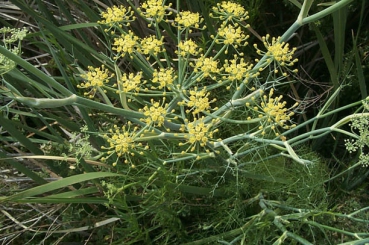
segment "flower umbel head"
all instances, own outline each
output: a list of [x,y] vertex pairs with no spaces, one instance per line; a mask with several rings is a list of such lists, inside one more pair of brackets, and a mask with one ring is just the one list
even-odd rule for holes
[[221,26],[218,30],[218,36],[216,40],[217,43],[221,43],[227,45],[233,45],[236,49],[239,45],[244,46],[248,44],[246,41],[247,40],[249,36],[244,34],[244,32],[242,31],[240,26],[237,26],[237,24],[233,25],[229,24],[230,25],[221,25]]
[[[265,134],[265,125],[269,125],[271,129],[275,132],[276,136],[280,135],[276,127],[281,127],[284,129],[289,129],[296,126],[294,124],[288,125],[289,122],[291,122],[291,117],[295,114],[291,110],[299,105],[296,102],[291,108],[286,108],[287,101],[282,101],[283,97],[282,95],[273,98],[274,89],[270,89],[269,96],[265,95],[262,97],[262,101],[259,106],[252,107],[252,109],[259,113],[258,117],[259,117],[261,125],[258,129],[262,130],[262,134]],[[246,107],[247,106],[251,108],[249,103],[246,103]]]
[[198,113],[205,112],[209,112],[210,107],[210,103],[217,101],[214,99],[210,101],[208,97],[210,93],[206,91],[206,87],[199,91],[197,87],[195,87],[194,90],[190,90],[189,93],[190,93],[189,100],[186,104],[187,106],[191,108],[185,112],[188,113],[192,110],[193,115],[200,114]]
[[115,50],[120,56],[124,57],[126,53],[130,54],[131,55],[137,48],[137,40],[140,39],[136,36],[134,34],[132,31],[128,31],[130,32],[120,35],[122,36],[118,38],[114,38],[114,41],[112,50]]
[[109,82],[109,79],[115,75],[113,74],[109,74],[109,72],[107,68],[106,70],[103,64],[101,67],[95,68],[91,66],[88,66],[88,72],[84,74],[81,75],[82,78],[87,81],[81,83],[81,84],[77,85],[78,88],[91,88],[90,92],[85,92],[84,95],[89,95],[90,98],[94,97],[95,94],[98,87],[103,87],[105,83]]
[[198,46],[193,40],[189,39],[190,40],[182,41],[178,44],[178,48],[180,50],[175,52],[183,57],[187,57],[185,56],[191,55],[195,56],[199,54],[202,50],[202,49],[198,47]]
[[154,55],[154,56],[163,51],[163,38],[159,39],[161,40],[158,39],[154,36],[150,36],[142,39],[140,43],[141,44],[140,51],[142,53],[146,55]]
[[[224,1],[220,3],[217,3],[217,6],[212,9],[215,14],[219,16],[220,20],[231,21],[235,20],[238,21],[243,21],[248,19],[249,18],[248,13],[240,4],[228,1]],[[215,16],[211,14],[211,16],[215,18]]]
[[[112,130],[111,128],[108,133],[103,136],[107,141],[109,145],[108,147],[102,147],[102,149],[109,149],[108,154],[111,155],[114,153],[116,153],[118,157],[125,157],[124,162],[128,164],[130,157],[135,155],[136,150],[142,146],[142,143],[135,142],[137,137],[137,133],[138,127],[131,128],[131,124],[129,121],[125,126],[119,127],[115,124]],[[114,166],[117,163],[115,162]]]
[[159,126],[159,127],[163,125],[164,124],[167,113],[166,108],[164,108],[168,105],[162,106],[161,106],[160,102],[155,102],[152,98],[151,101],[152,106],[146,106],[142,109],[139,110],[142,112],[146,118],[145,118],[141,120],[145,122],[148,124],[153,124]]
[[[198,145],[202,147],[204,147],[213,140],[213,135],[218,131],[217,129],[213,130],[211,129],[213,125],[211,124],[213,123],[207,124],[204,122],[204,118],[203,117],[199,119],[196,119],[195,117],[194,121],[190,122],[187,124],[187,128],[188,134],[185,135],[185,137],[191,145],[190,151],[194,151]],[[179,145],[183,145],[185,144],[181,144]]]
[[178,27],[180,30],[185,29],[196,28],[197,30],[200,26],[198,25],[204,20],[200,17],[199,13],[193,13],[189,11],[183,11],[178,14],[173,25]]
[[213,60],[213,58],[209,58],[202,56],[201,57],[197,59],[196,63],[194,65],[194,72],[198,73],[202,72],[203,73],[203,77],[212,77],[212,74],[216,74],[220,72],[220,69],[217,67],[218,63],[217,61]]
[[101,13],[102,20],[97,22],[100,24],[105,24],[111,27],[115,25],[117,25],[120,27],[124,26],[122,25],[128,26],[130,22],[134,21],[135,19],[134,13],[135,12],[131,11],[131,7],[126,8],[125,6],[121,5],[122,6],[118,6],[108,7],[105,11]]
[[[140,86],[142,83],[141,79],[142,77],[142,72],[140,72],[136,74],[132,73],[129,73],[127,77],[127,74],[123,74],[120,80],[120,81],[117,82],[121,84],[121,89],[122,91],[127,93],[128,92],[135,91],[137,94],[140,90]],[[118,90],[117,92],[119,92]]]
[[152,21],[151,22],[151,24],[154,20],[157,24],[158,23],[163,20],[163,19],[166,14],[165,12],[167,8],[169,8],[171,5],[168,6],[164,5],[164,1],[162,0],[149,0],[147,1],[141,5],[142,9],[144,9],[146,10],[141,12],[143,16]]
[[[280,37],[277,38],[273,37],[271,42],[269,42],[270,35],[266,35],[266,36],[261,39],[263,39],[263,43],[267,50],[266,52],[265,52],[261,50],[257,47],[257,44],[253,44],[256,49],[258,54],[261,55],[266,55],[267,57],[267,61],[270,62],[275,62],[280,66],[292,66],[299,60],[293,58],[294,53],[296,49],[297,48],[289,49],[289,44],[284,42],[280,42]],[[275,73],[279,72],[275,69]]]
[[18,43],[16,42],[22,41],[27,34],[28,30],[26,28],[20,29],[16,28],[5,27],[1,28],[0,29],[0,34],[2,34],[1,42],[2,40],[4,43],[5,44]]
[[[4,28],[0,28],[0,39],[3,43],[3,47],[4,47],[11,52],[16,55],[20,55],[21,53],[21,42],[25,36],[26,36],[28,31],[26,28],[20,29],[15,28],[3,27]],[[0,53],[0,75],[4,74],[16,67],[16,62],[15,62],[4,55]]]
[[161,70],[156,70],[153,72],[153,76],[152,83],[157,84],[157,83],[159,84],[158,88],[160,89],[165,88],[169,88],[167,89],[171,90],[171,86],[176,78],[177,77],[173,68],[166,69],[162,68],[159,69]]
[[349,152],[350,153],[358,152],[359,155],[358,162],[362,164],[362,166],[367,167],[369,166],[369,154],[367,150],[369,147],[369,117],[366,112],[365,114],[357,114],[357,117],[354,117],[351,121],[350,127],[352,128],[351,132],[358,136],[354,139],[345,139],[345,144],[346,148]]
[[234,81],[238,81],[245,80],[246,84],[248,80],[248,79],[251,75],[249,73],[253,66],[253,64],[246,63],[243,58],[239,59],[238,60],[236,55],[235,58],[230,60],[225,60],[225,62],[223,66],[224,68],[224,72],[225,74],[223,79],[226,79],[232,82]]

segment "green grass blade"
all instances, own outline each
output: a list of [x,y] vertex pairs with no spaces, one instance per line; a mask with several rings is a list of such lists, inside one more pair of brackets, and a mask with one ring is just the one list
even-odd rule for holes
[[[76,18],[74,17],[73,16],[70,10],[71,9],[67,9],[67,4],[69,4],[62,1],[55,1],[56,5],[57,5],[59,10],[61,11],[60,15],[66,17],[67,21],[65,21],[63,22],[70,23],[76,23]],[[59,20],[62,21],[63,21],[63,19]]]
[[88,181],[99,178],[114,177],[121,176],[121,175],[113,173],[105,172],[96,172],[92,173],[86,173],[69,177],[56,181],[39,186],[29,189],[13,195],[1,200],[0,202],[9,201],[17,201],[23,199],[28,198],[47,193],[48,192],[63,188],[71,185]]
[[353,40],[353,52],[355,57],[356,73],[359,85],[361,96],[362,99],[366,99],[368,95],[367,89],[364,72],[362,66],[361,60],[358,49],[357,48],[357,41],[354,37]]
[[302,4],[296,0],[289,0],[289,2],[290,2],[300,9],[302,8]]
[[43,178],[36,174],[32,171],[27,168],[17,161],[8,158],[8,157],[5,153],[0,150],[0,164],[4,163],[9,164],[14,168],[26,175],[28,177],[35,181],[38,184],[43,184],[47,183],[47,181],[43,179]]
[[21,131],[16,128],[13,121],[8,119],[9,118],[2,117],[0,121],[0,125],[14,138],[21,144],[30,151],[34,154],[39,155],[43,155],[43,152],[28,138],[24,135],[23,135]]
[[24,74],[18,69],[14,69],[3,75],[6,86],[13,94],[18,94],[22,95],[24,94],[19,91],[25,92],[24,91],[30,92],[29,93],[36,97],[44,97],[49,98],[60,96],[60,94],[53,90],[48,87],[44,86],[47,84],[43,84],[42,85],[43,81],[36,81],[32,79]]
[[356,37],[354,38],[353,36],[353,51],[355,58],[357,76],[361,93],[362,99],[366,99],[368,95],[364,72],[363,69],[358,48],[357,39],[359,36],[362,27],[364,14],[365,6],[365,1],[362,1],[362,4],[360,14],[360,19],[358,28],[356,32]]
[[[77,198],[79,197],[67,198],[54,198],[44,197],[42,198],[28,198],[20,199],[15,202],[20,203],[53,203],[57,204],[61,203],[72,204],[99,204],[103,205],[108,204],[118,206],[121,204],[118,202],[113,202],[115,201],[109,202],[110,201],[105,198],[95,197],[83,197]],[[125,198],[126,201],[135,202],[141,201],[144,200],[143,198],[136,196],[127,195]],[[4,199],[0,197],[0,203]]]
[[335,52],[334,59],[335,67],[338,74],[342,71],[344,58],[343,60],[344,55],[345,35],[346,25],[347,19],[347,15],[348,7],[343,7],[345,8],[341,8],[337,11],[332,14],[334,27]]
[[[37,4],[37,7],[38,9],[46,19],[50,20],[55,24],[59,23],[58,22],[54,16],[54,15],[47,7],[44,3],[44,1],[38,0],[36,0]],[[33,6],[29,6],[32,7],[33,9]]]
[[95,13],[98,12],[94,9],[91,9],[89,5],[85,3],[92,3],[92,1],[77,1],[73,4],[75,4],[75,6],[79,5],[79,9],[82,11],[83,9],[83,12],[86,16],[89,21],[91,22],[95,22],[99,20],[100,20],[100,18],[99,14]]
[[45,111],[44,114],[45,115],[49,118],[51,118],[57,122],[58,122],[58,124],[63,126],[65,128],[71,130],[69,131],[79,132],[82,125],[75,119],[77,118],[72,118],[76,115],[71,115],[69,116],[65,114],[56,114],[55,112],[51,111],[52,112]]
[[339,87],[338,77],[338,74],[333,61],[327,45],[325,40],[320,31],[315,25],[311,25],[316,34],[319,44],[321,51],[327,67],[329,71],[330,75],[331,81],[334,87],[334,91],[335,90]]
[[49,76],[44,73],[33,65],[26,61],[20,57],[14,54],[0,45],[0,53],[12,60],[17,64],[22,67],[26,70],[31,73],[36,77],[39,77],[44,83],[48,84],[66,96],[68,96],[72,95],[72,92],[71,92],[66,88]]
[[[102,205],[107,204],[110,202],[105,198],[88,197],[76,198],[53,198],[46,197],[42,198],[27,198],[16,200],[17,203],[46,203],[57,204],[61,203],[70,204],[100,204]],[[2,200],[4,199],[0,199],[0,204]]]
[[[50,141],[61,143],[63,143],[64,140],[63,139],[60,135],[55,132],[52,134],[48,133],[43,131],[38,128],[30,127],[19,122],[20,121],[11,121],[11,123],[15,126],[19,128],[23,128],[21,129],[24,130],[28,133],[33,133],[38,136],[45,139],[45,141],[49,140]],[[0,139],[2,138],[0,135]],[[16,141],[18,142],[17,138]]]
[[60,30],[67,31],[76,30],[85,28],[94,27],[100,26],[99,24],[95,23],[80,23],[76,24],[71,24],[65,25],[60,27]]
[[91,62],[97,58],[97,57],[101,60],[106,60],[106,57],[102,55],[97,51],[93,48],[87,45],[70,34],[64,31],[58,26],[46,19],[42,15],[37,12],[30,6],[19,0],[14,0],[13,3],[17,5],[23,11],[34,18],[39,24],[40,28],[48,30],[51,34],[64,48],[65,50],[74,55],[75,59],[76,59],[82,64],[86,67],[92,64]]
[[81,189],[65,192],[57,194],[51,195],[50,195],[46,198],[51,198],[49,199],[56,198],[72,198],[85,195],[97,193],[99,192],[99,189],[97,187],[93,186],[94,187],[89,187]]

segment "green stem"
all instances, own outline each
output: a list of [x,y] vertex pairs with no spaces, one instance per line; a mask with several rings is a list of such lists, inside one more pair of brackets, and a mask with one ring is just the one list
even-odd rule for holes
[[90,108],[107,112],[114,113],[114,114],[123,116],[129,118],[144,118],[144,116],[142,113],[130,110],[123,109],[115,107],[112,107],[108,105],[104,104],[88,99],[82,97],[76,96],[76,101],[72,104],[84,106]]
[[101,87],[97,87],[97,89],[102,97],[103,97],[104,102],[108,105],[110,106],[114,106],[113,105],[103,89]]
[[339,9],[344,7],[353,1],[354,0],[342,0],[337,2],[331,6],[319,12],[308,17],[302,19],[301,24],[302,25],[304,25],[318,20],[334,12],[339,10]]
[[302,221],[303,223],[311,225],[317,227],[321,229],[330,230],[339,233],[354,237],[360,239],[362,239],[358,236],[368,236],[369,234],[367,233],[355,233],[339,229],[325,225],[323,225],[314,221]]

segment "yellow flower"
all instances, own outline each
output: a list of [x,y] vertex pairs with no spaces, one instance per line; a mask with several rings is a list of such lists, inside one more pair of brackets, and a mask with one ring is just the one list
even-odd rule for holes
[[127,52],[130,55],[136,50],[138,37],[134,35],[135,34],[131,31],[130,31],[126,34],[122,34],[121,37],[117,38],[114,38],[114,41],[112,50],[116,50],[118,54],[120,54],[123,58]]
[[117,7],[119,6],[108,7],[105,11],[101,13],[102,20],[97,22],[100,24],[105,24],[111,27],[112,26],[116,24],[117,24],[121,27],[122,27],[122,23],[128,23],[124,25],[129,26],[129,22],[131,22],[135,20],[134,12],[132,10],[131,12],[131,7],[126,8],[125,6],[121,5],[121,6]]
[[157,87],[160,89],[167,87],[170,91],[171,87],[170,86],[172,85],[177,76],[176,77],[175,72],[172,67],[168,69],[160,68],[160,70],[155,70],[153,73],[153,77],[152,81],[154,84],[157,83],[161,84]]
[[189,39],[190,40],[182,41],[178,44],[179,53],[177,50],[176,52],[178,55],[178,52],[182,57],[186,57],[187,55],[191,55],[195,56],[199,54],[202,50],[202,49],[198,47],[198,46],[193,40]]
[[136,75],[132,73],[127,74],[123,74],[119,82],[122,84],[122,88],[121,88],[123,92],[128,92],[132,91],[139,92],[141,83],[142,73],[143,72],[140,72],[136,74]]
[[208,96],[210,93],[206,91],[206,87],[205,86],[203,90],[198,91],[198,88],[196,87],[192,90],[189,91],[190,95],[189,100],[186,105],[192,109],[185,112],[188,113],[192,110],[194,110],[191,112],[195,115],[200,113],[201,112],[209,112],[210,107],[210,103],[214,102],[217,100],[215,99],[209,102]]
[[243,58],[239,59],[239,62],[236,55],[235,58],[231,60],[225,60],[225,64],[223,65],[224,69],[224,71],[226,74],[224,77],[232,82],[236,80],[240,81],[245,79],[246,83],[248,78],[250,77],[249,71],[252,69],[253,65],[245,62]]
[[164,5],[164,1],[162,0],[149,0],[144,3],[143,3],[141,7],[146,10],[144,11],[146,12],[142,12],[142,15],[147,18],[153,20],[158,23],[164,18],[165,14],[165,10],[171,6],[171,4],[168,6]]
[[114,125],[114,129],[115,130],[111,129],[109,131],[112,135],[109,137],[106,136],[108,142],[111,149],[112,148],[117,153],[118,157],[122,156],[123,154],[130,153],[130,150],[134,148],[135,147],[134,143],[134,139],[133,135],[135,135],[131,132],[127,131],[126,127],[124,125],[120,130],[117,125]]
[[166,104],[164,108],[163,106],[161,106],[159,102],[154,102],[154,101],[152,98],[151,101],[152,106],[146,106],[142,109],[139,110],[147,117],[141,120],[145,122],[148,124],[153,124],[159,126],[159,127],[163,125],[164,123],[167,112],[165,107],[167,106]]
[[263,43],[267,50],[266,52],[265,52],[261,50],[257,47],[257,44],[253,44],[256,49],[258,54],[261,55],[265,55],[269,58],[267,60],[270,62],[274,61],[277,62],[279,66],[292,66],[299,60],[293,58],[294,53],[296,49],[297,48],[289,49],[289,44],[284,42],[280,42],[280,37],[276,38],[274,37],[273,36],[271,44],[269,41],[270,35],[266,35],[266,36],[261,39],[263,39]]
[[194,72],[198,73],[201,72],[203,73],[203,77],[212,77],[211,74],[216,74],[220,72],[220,69],[218,68],[217,67],[218,62],[214,60],[212,59],[214,58],[206,58],[203,56],[201,56],[196,62],[194,66]]
[[184,12],[180,12],[175,19],[175,23],[173,23],[174,26],[178,26],[179,29],[188,29],[192,27],[193,28],[199,28],[199,24],[203,21],[202,17],[200,20],[200,16],[199,13],[193,13],[189,11],[182,11]]
[[[278,97],[273,98],[274,90],[275,89],[271,89],[268,96],[264,95],[262,98],[262,102],[260,103],[260,107],[254,107],[253,109],[259,113],[258,117],[261,119],[262,124],[267,124],[271,126],[271,128],[275,133],[278,137],[279,134],[276,127],[277,126],[281,127],[285,129],[288,129],[296,125],[288,125],[289,122],[291,122],[291,117],[295,114],[291,110],[299,105],[296,102],[291,108],[286,108],[287,101],[282,101],[283,97],[282,94]],[[245,105],[251,108],[250,103]],[[266,127],[260,126],[264,128]]]
[[[206,124],[204,121],[204,117],[198,119],[195,118],[193,122],[189,122],[187,125],[187,129],[188,133],[185,136],[192,147],[191,147],[190,151],[194,151],[195,150],[197,145],[201,145],[199,146],[204,147],[213,139],[213,134],[217,132],[219,130],[211,130],[212,126],[212,124]],[[182,145],[184,144],[179,144]]]
[[[136,150],[142,147],[142,143],[138,143],[134,141],[140,137],[137,135],[138,127],[131,128],[132,125],[130,121],[127,124],[121,127],[114,125],[113,129],[109,129],[108,133],[103,136],[107,141],[109,145],[108,147],[102,147],[102,149],[108,149],[108,154],[111,155],[114,153],[116,153],[118,157],[125,157],[125,163],[129,162],[130,157],[135,155]],[[147,145],[144,149],[148,149]]]
[[78,88],[86,88],[86,89],[90,88],[92,89],[88,92],[84,93],[84,95],[89,95],[90,97],[94,97],[95,92],[98,87],[103,87],[105,83],[109,82],[109,79],[115,75],[111,74],[110,76],[108,69],[105,69],[104,65],[100,66],[102,67],[95,68],[91,66],[88,66],[88,72],[84,74],[81,75],[82,78],[86,80],[87,81],[80,83],[82,84],[77,85]]
[[246,39],[247,40],[249,36],[244,34],[240,27],[236,25],[229,25],[231,24],[227,25],[228,26],[222,25],[218,30],[218,38],[216,39],[217,43],[222,43],[226,45],[231,45],[237,48],[239,44],[240,45],[247,45]]
[[[218,15],[221,20],[229,20],[234,21],[232,20],[242,21],[246,20],[249,18],[248,13],[240,4],[228,1],[224,1],[216,4],[218,5],[211,10]],[[216,18],[216,17],[211,14],[210,16]]]
[[156,55],[160,52],[163,52],[163,47],[162,49],[163,43],[163,38],[157,40],[155,36],[150,36],[141,40],[140,45],[141,43],[141,47],[140,52],[147,55],[149,54],[152,55]]

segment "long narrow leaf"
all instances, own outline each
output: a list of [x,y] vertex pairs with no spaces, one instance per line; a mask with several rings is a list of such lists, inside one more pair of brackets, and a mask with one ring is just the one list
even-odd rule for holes
[[353,40],[353,50],[355,57],[356,73],[359,85],[361,96],[362,99],[366,99],[368,95],[368,93],[365,78],[360,57],[359,52],[357,48],[357,44],[356,40]]
[[57,194],[51,195],[50,194],[47,198],[51,199],[54,198],[74,198],[80,196],[97,193],[99,192],[99,189],[97,187],[93,186],[91,187],[89,187],[81,189],[65,192]]
[[44,194],[51,191],[69,186],[74,184],[99,178],[112,177],[122,176],[121,175],[113,173],[105,172],[95,172],[93,173],[88,173],[77,175],[76,175],[69,177],[56,181],[39,186],[32,188],[22,192],[16,194],[1,200],[0,201],[0,202],[9,201],[17,201],[21,199],[33,197],[42,194]]
[[312,25],[318,39],[318,40],[323,57],[330,74],[331,81],[334,86],[335,90],[339,87],[338,76],[337,71],[336,69],[330,53],[327,45],[319,29],[314,25]]
[[12,60],[17,64],[22,67],[35,76],[40,78],[41,79],[46,83],[47,83],[54,88],[58,90],[63,94],[67,96],[69,96],[73,93],[67,89],[59,83],[38,69],[33,65],[8,50],[7,49],[0,45],[0,53]]
[[35,154],[38,155],[43,155],[43,152],[29,139],[24,135],[21,133],[22,132],[15,127],[14,128],[14,123],[10,120],[8,118],[2,117],[0,121],[0,124],[13,138],[17,139],[19,143],[20,143],[30,151]]
[[339,74],[342,69],[343,65],[344,50],[345,40],[345,33],[347,18],[347,12],[348,8],[342,8],[332,14],[333,18],[334,29],[335,51],[334,61],[337,72]]
[[[47,183],[47,181],[26,167],[24,166],[19,162],[12,159],[9,159],[7,155],[0,150],[0,163],[5,162],[8,164],[9,164],[14,168],[21,172],[33,180],[38,184],[43,184]],[[2,159],[6,159],[7,160],[2,160]]]

